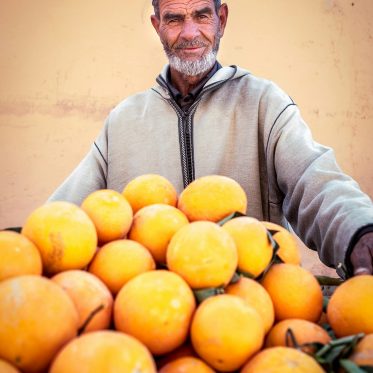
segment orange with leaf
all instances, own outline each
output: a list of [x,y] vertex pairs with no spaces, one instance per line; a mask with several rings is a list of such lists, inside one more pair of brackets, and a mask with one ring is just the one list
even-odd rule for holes
[[279,246],[277,253],[277,255],[284,263],[297,264],[299,265],[301,262],[300,248],[298,244],[296,236],[283,227],[277,224],[271,222],[263,221],[264,226],[271,232],[273,238]]
[[204,221],[193,222],[179,229],[172,238],[168,247],[166,259],[168,268],[182,276],[189,285],[194,289],[198,289],[220,287],[226,286],[230,281],[234,274],[237,266],[238,259],[236,246],[233,239],[228,232],[218,225],[212,222]]
[[342,337],[354,334],[362,333],[369,334],[373,333],[373,275],[362,275],[353,277],[349,279],[336,288],[330,299],[327,309],[327,317],[330,324],[337,337]]
[[271,347],[263,350],[245,364],[239,373],[325,373],[324,369],[309,355],[296,349],[287,347]]
[[228,221],[223,225],[223,229],[227,231],[233,238],[237,247],[238,257],[238,270],[253,278],[255,278],[262,274],[269,264],[273,255],[273,247],[265,227],[259,220],[249,217],[238,217]]
[[321,316],[323,304],[323,296],[321,288],[317,280],[313,274],[304,268],[294,264],[281,263],[272,266],[261,281],[261,283],[270,295],[275,309],[275,317],[277,321],[292,318],[298,318],[314,322],[317,322]]
[[208,175],[196,179],[183,190],[179,197],[178,204],[178,208],[183,211],[190,221],[204,220],[217,222],[224,218],[230,214],[236,212],[246,213],[247,207],[247,197],[242,187],[234,180],[228,177],[219,175]]
[[95,331],[74,339],[63,348],[54,359],[49,372],[52,373],[81,373],[82,371],[93,373],[116,372],[129,372],[156,373],[156,369],[154,361],[150,353],[146,347],[136,339],[126,334],[114,331]]

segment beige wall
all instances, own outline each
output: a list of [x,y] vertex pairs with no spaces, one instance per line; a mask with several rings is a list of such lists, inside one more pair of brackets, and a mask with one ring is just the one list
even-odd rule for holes
[[[151,10],[150,0],[107,0],[103,1],[73,0],[1,0],[0,9],[0,209],[0,227],[21,225],[27,215],[44,201],[69,173],[86,152],[99,130],[107,113],[118,101],[132,93],[149,87],[165,61],[162,50],[149,22]],[[340,165],[360,183],[363,190],[373,197],[373,169],[372,165],[373,113],[373,0],[228,0],[230,16],[219,59],[224,64],[239,64],[256,74],[273,80],[286,90],[299,105],[317,140],[334,148]]]

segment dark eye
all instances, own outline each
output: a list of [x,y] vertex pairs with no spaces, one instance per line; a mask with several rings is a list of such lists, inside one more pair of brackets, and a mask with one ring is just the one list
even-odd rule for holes
[[180,19],[178,18],[172,18],[168,20],[167,23],[169,25],[175,25],[179,23],[180,21]]
[[204,20],[208,18],[206,14],[201,14],[197,17],[201,20]]

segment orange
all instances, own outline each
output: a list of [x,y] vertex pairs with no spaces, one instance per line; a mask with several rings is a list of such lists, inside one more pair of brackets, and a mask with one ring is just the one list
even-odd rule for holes
[[149,250],[156,262],[164,264],[166,261],[166,253],[168,244],[173,235],[183,226],[188,224],[189,222],[185,215],[175,207],[163,204],[155,204],[144,207],[135,214],[132,226],[128,237],[142,244]]
[[271,297],[275,311],[275,319],[278,321],[291,318],[299,318],[314,322],[318,321],[322,313],[323,297],[321,288],[317,280],[312,273],[298,265],[284,263],[273,265],[266,274],[261,282]]
[[86,213],[80,208],[72,203],[60,201],[48,203],[38,208],[31,213],[23,226],[22,233],[32,241],[40,251],[43,263],[43,269],[49,274],[53,274],[70,269],[82,269],[89,263],[95,252],[97,245],[97,235],[95,227],[93,223]]
[[190,221],[205,220],[217,222],[232,213],[237,211],[245,214],[247,207],[247,198],[245,192],[237,182],[229,177],[217,175],[209,175],[198,178],[188,185],[182,192],[179,197],[178,204],[178,208],[183,211]]
[[263,221],[264,226],[269,230],[273,231],[277,231],[277,233],[273,233],[272,236],[279,246],[277,254],[284,263],[297,264],[299,265],[301,262],[301,257],[299,245],[298,245],[296,236],[283,227],[277,224],[270,222]]
[[165,365],[177,359],[184,357],[197,357],[196,352],[194,351],[192,346],[189,340],[186,341],[186,342],[177,348],[166,354],[158,357],[156,361],[156,364],[159,370],[161,368]]
[[177,193],[175,188],[168,179],[162,176],[154,174],[145,174],[132,179],[125,187],[122,192],[122,193],[131,205],[134,213],[143,207],[153,204],[161,203],[173,206],[176,206],[177,202]]
[[208,298],[199,305],[194,316],[191,327],[191,338],[194,349],[200,357],[215,369],[224,372],[237,370],[249,358],[261,348],[264,336],[264,330],[263,323],[261,318],[255,309],[251,307],[238,297],[231,295],[223,294]]
[[20,373],[20,371],[14,367],[14,366],[7,362],[7,361],[0,359],[0,372],[3,373]]
[[359,341],[354,350],[352,354],[349,358],[351,360],[356,364],[360,366],[373,366],[373,334],[367,334]]
[[129,372],[156,373],[155,363],[150,353],[144,345],[134,338],[125,334],[114,331],[95,331],[74,339],[63,348],[54,360],[49,373],[77,373],[86,372],[93,373],[116,372]]
[[373,275],[361,275],[349,279],[336,288],[330,299],[327,309],[327,316],[330,324],[337,337],[342,337],[354,334],[361,333],[369,334],[373,332]]
[[285,347],[274,347],[265,349],[259,353],[245,364],[239,373],[321,373],[325,372],[317,362],[310,356],[305,353],[293,348]]
[[195,301],[193,293],[185,281],[178,275],[169,271],[163,270],[156,270],[143,273],[137,276],[124,285],[118,294],[115,301],[114,308],[114,319],[116,329],[131,335],[135,337],[145,344],[153,354],[158,355],[168,353],[183,344],[186,340],[188,333],[192,316],[195,309]]
[[[68,294],[72,300],[79,314],[79,328],[92,317],[83,331],[86,332],[97,330],[106,329],[110,326],[113,303],[113,298],[109,290],[101,280],[88,272],[79,270],[69,270],[58,274],[50,279],[61,286]],[[96,313],[99,308],[100,310]]]
[[256,310],[261,317],[263,322],[265,333],[269,331],[272,326],[274,322],[274,309],[272,301],[268,293],[261,284],[249,278],[241,277],[239,281],[236,283],[228,285],[225,290],[226,293],[237,296],[244,300],[245,302]]
[[42,263],[40,253],[34,244],[26,237],[18,233],[10,231],[0,231],[0,281],[14,276],[30,274],[33,275],[42,275]]
[[114,295],[118,293],[122,286],[131,279],[137,275],[146,271],[155,269],[155,263],[149,251],[139,243],[131,240],[124,239],[110,242],[100,248],[89,266],[89,272],[101,279]]
[[170,362],[163,367],[157,372],[162,373],[191,373],[189,372],[198,373],[214,373],[215,371],[208,366],[205,362],[198,358],[188,356],[190,357],[182,357]]
[[96,228],[100,245],[111,241],[124,238],[130,229],[132,222],[133,214],[131,206],[121,193],[108,189],[101,189],[103,190],[98,190],[88,195],[81,204],[81,208],[86,212],[93,222]]
[[233,239],[228,232],[218,225],[212,222],[204,221],[199,221],[188,224],[177,231],[171,240],[167,250],[167,265],[170,270],[175,272],[182,276],[193,289],[197,289],[223,286],[227,285],[233,276],[237,266],[237,250]]
[[[297,343],[300,345],[317,342],[323,344],[329,343],[331,339],[328,333],[319,325],[309,321],[300,319],[288,319],[279,322],[271,329],[266,338],[266,347],[282,346],[291,347],[295,347],[292,342],[292,339],[285,337],[289,328],[292,331]],[[311,346],[302,347],[303,352],[312,353],[314,350]]]
[[34,275],[25,275],[8,279],[0,282],[0,358],[5,359],[22,371],[31,372],[37,372],[44,371],[54,356],[62,346],[76,335],[78,327],[78,314],[72,301],[64,290],[52,281],[43,277]]
[[238,257],[238,269],[253,278],[258,277],[266,268],[272,259],[273,253],[273,248],[268,236],[267,228],[257,219],[249,217],[239,217],[230,220],[223,225],[223,227],[233,238],[237,247]]

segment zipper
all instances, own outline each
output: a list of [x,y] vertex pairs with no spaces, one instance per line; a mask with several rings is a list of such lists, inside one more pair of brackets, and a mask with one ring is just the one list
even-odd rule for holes
[[178,118],[178,128],[179,136],[180,152],[181,162],[183,181],[184,188],[192,182],[195,178],[194,156],[193,139],[193,116],[195,112],[200,99],[194,102],[187,112],[180,109],[174,100],[169,99],[167,100],[172,107],[176,113]]
[[[157,90],[152,89],[169,103],[176,113],[178,118],[178,126],[180,150],[180,154],[184,189],[195,179],[194,153],[193,140],[193,117],[196,111],[197,107],[203,96],[207,93],[216,89],[233,78],[237,70],[237,66],[231,66],[235,69],[233,73],[227,80],[216,82],[203,89],[195,101],[185,113],[172,98],[166,98],[160,94]],[[162,87],[167,89],[167,85],[163,81],[163,77],[159,76],[156,80]]]

